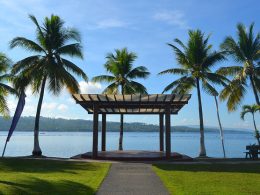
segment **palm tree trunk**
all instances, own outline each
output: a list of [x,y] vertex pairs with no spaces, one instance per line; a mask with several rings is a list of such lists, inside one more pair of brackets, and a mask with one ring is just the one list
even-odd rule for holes
[[[120,116],[120,128],[119,143],[119,150],[123,150],[123,126],[124,118],[122,113]],[[123,96],[124,92],[123,83],[121,86],[121,93]]]
[[123,150],[123,120],[124,118],[122,113],[120,116],[120,130],[119,145],[119,150]]
[[259,147],[260,146],[260,142],[259,133],[257,129],[255,121],[255,117],[254,113],[252,113],[253,117],[253,121],[255,130],[255,135],[257,136],[255,136],[258,142]]
[[196,79],[197,87],[198,103],[199,111],[200,127],[200,151],[199,156],[201,157],[205,157],[206,155],[205,143],[204,138],[204,129],[203,114],[201,98],[200,85],[199,79],[197,77]]
[[260,103],[257,91],[254,80],[252,75],[250,75],[250,80],[253,90],[255,98],[257,104],[260,105]]
[[220,134],[222,146],[224,157],[225,159],[226,157],[225,149],[224,145],[224,141],[223,130],[220,118],[219,111],[218,103],[216,95],[215,97],[214,95],[215,101],[217,112],[217,116],[220,129]]
[[32,154],[34,156],[41,156],[42,154],[42,153],[39,143],[39,123],[41,110],[42,104],[44,93],[45,86],[46,82],[46,78],[45,76],[42,82],[40,93],[39,101],[38,102],[36,115],[35,119],[34,136],[34,146]]

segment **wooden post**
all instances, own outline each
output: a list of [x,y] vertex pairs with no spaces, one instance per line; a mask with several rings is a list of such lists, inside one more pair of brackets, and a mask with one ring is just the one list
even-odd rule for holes
[[165,118],[166,134],[166,157],[168,160],[171,156],[171,112],[170,105],[167,105],[165,111]]
[[163,119],[164,115],[162,114],[160,114],[159,117],[159,122],[160,130],[159,134],[160,146],[160,151],[164,151],[164,117]]
[[92,153],[92,157],[93,159],[97,158],[98,154],[98,107],[99,106],[95,105],[93,107],[93,140]]
[[102,151],[106,151],[106,114],[102,114],[102,144],[101,149]]

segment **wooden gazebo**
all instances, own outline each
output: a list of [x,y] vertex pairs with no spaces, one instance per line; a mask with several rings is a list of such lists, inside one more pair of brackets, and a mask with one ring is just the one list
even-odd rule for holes
[[101,146],[102,151],[106,151],[106,114],[154,114],[159,115],[160,129],[160,151],[164,151],[164,114],[165,116],[165,140],[166,144],[165,150],[166,158],[170,158],[171,154],[171,122],[170,118],[171,114],[177,114],[184,105],[187,104],[191,96],[190,94],[183,95],[169,94],[161,94],[139,95],[115,95],[93,94],[74,94],[73,97],[76,101],[76,103],[80,104],[89,114],[93,114],[93,137],[92,158],[98,158],[98,117],[100,113],[102,116],[102,148]]

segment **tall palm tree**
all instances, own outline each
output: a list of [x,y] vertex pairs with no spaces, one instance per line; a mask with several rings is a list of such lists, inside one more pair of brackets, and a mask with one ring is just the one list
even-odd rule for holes
[[255,98],[256,104],[260,105],[259,97],[260,87],[260,40],[260,32],[255,37],[253,30],[255,24],[251,24],[248,29],[242,24],[237,24],[237,40],[230,36],[226,37],[224,41],[221,45],[221,48],[229,53],[229,55],[239,64],[235,66],[223,67],[218,70],[218,73],[227,76],[232,76],[233,78],[231,82],[225,88],[220,95],[221,100],[227,99],[227,106],[229,111],[233,111],[237,109],[246,93],[247,83],[250,83],[253,90],[253,93]]
[[[135,53],[128,51],[126,47],[120,50],[118,49],[115,50],[115,54],[109,53],[106,57],[107,60],[104,66],[109,75],[102,75],[94,77],[93,80],[95,82],[105,82],[110,83],[108,87],[102,92],[105,94],[147,94],[146,88],[141,84],[133,80],[136,79],[142,78],[144,79],[148,77],[150,73],[148,72],[147,68],[143,66],[139,66],[133,69],[133,64],[137,57]],[[119,146],[119,150],[123,150],[123,113],[120,116],[120,129]]]
[[24,90],[28,85],[32,85],[33,93],[39,94],[39,98],[35,120],[34,133],[34,142],[33,155],[37,156],[42,154],[39,143],[39,122],[42,104],[46,85],[47,85],[49,91],[58,96],[63,88],[66,87],[70,93],[79,93],[79,85],[73,74],[83,78],[84,80],[88,80],[86,74],[76,65],[62,56],[66,56],[83,58],[80,34],[76,29],[64,27],[64,21],[54,14],[50,18],[46,17],[41,27],[37,20],[33,15],[29,15],[29,17],[36,26],[36,42],[23,37],[17,37],[12,40],[10,44],[10,48],[21,47],[29,51],[31,51],[38,54],[30,56],[14,64],[12,69],[12,73],[18,75],[14,82],[17,89]]
[[200,151],[199,156],[202,157],[206,156],[206,152],[204,138],[204,130],[203,113],[201,97],[201,84],[203,90],[207,93],[214,96],[216,92],[214,88],[213,84],[219,84],[224,85],[226,78],[222,76],[212,72],[210,69],[219,62],[225,59],[223,52],[211,51],[212,45],[208,44],[209,36],[205,36],[200,30],[189,30],[189,39],[187,45],[186,45],[178,39],[173,40],[175,44],[168,44],[173,50],[176,56],[176,59],[180,67],[181,68],[174,68],[163,71],[158,74],[170,74],[179,75],[182,77],[172,82],[167,86],[166,86],[163,92],[167,91],[172,90],[172,93],[177,93],[181,94],[188,93],[194,88],[197,88],[198,104],[200,124]]
[[257,139],[259,147],[260,145],[260,135],[258,130],[256,126],[255,119],[255,113],[260,111],[260,106],[255,104],[253,105],[245,105],[242,107],[241,118],[242,119],[244,120],[244,118],[247,113],[251,113],[253,118],[253,122],[255,130],[255,138]]
[[6,84],[11,79],[11,75],[7,73],[9,66],[10,68],[11,61],[5,54],[0,52],[0,114],[4,116],[5,117],[9,116],[9,111],[6,99],[6,96],[9,94],[15,94],[16,91],[13,88]]

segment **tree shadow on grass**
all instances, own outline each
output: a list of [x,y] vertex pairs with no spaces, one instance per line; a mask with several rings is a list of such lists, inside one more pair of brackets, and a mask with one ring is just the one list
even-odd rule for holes
[[212,163],[214,164],[182,164],[184,165],[178,164],[155,164],[154,167],[156,167],[159,169],[169,171],[179,171],[198,172],[222,172],[241,173],[253,173],[260,174],[260,164],[247,164],[243,163],[239,164],[218,164]]
[[[73,181],[66,180],[54,181],[48,181],[41,179],[33,177],[30,178],[25,180],[20,180],[12,182],[8,181],[0,180],[0,186],[3,186],[0,188],[0,195],[1,193],[12,194],[60,194],[64,195],[69,194],[84,194],[91,195],[95,193],[94,189],[84,184]],[[1,191],[1,190],[5,189],[6,186],[6,191]]]
[[77,174],[76,171],[82,170],[83,171],[97,171],[100,167],[100,165],[98,164],[83,162],[58,161],[54,160],[41,160],[13,158],[7,159],[9,158],[5,159],[0,159],[0,171],[14,171],[18,172],[35,173],[47,173],[62,172],[66,173]]

